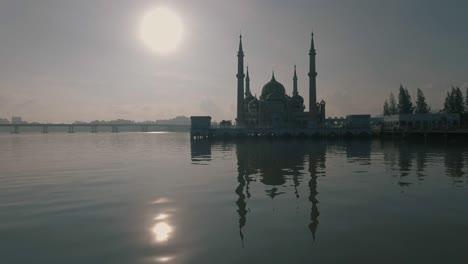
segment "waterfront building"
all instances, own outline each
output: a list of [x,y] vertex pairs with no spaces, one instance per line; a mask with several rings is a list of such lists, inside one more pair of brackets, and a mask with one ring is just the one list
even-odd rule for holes
[[10,124],[10,121],[8,119],[4,118],[0,118],[0,124]]
[[250,84],[250,75],[248,67],[244,69],[244,51],[242,43],[242,36],[240,36],[238,53],[237,82],[237,113],[235,126],[229,120],[223,120],[216,126],[211,126],[210,116],[192,116],[191,139],[243,137],[257,137],[261,136],[270,137],[312,137],[317,138],[350,137],[367,137],[371,136],[370,115],[349,115],[345,118],[326,119],[326,101],[317,102],[316,79],[317,75],[316,66],[316,53],[313,34],[312,34],[309,56],[309,82],[308,111],[306,111],[305,100],[298,92],[298,78],[295,65],[292,76],[292,85],[291,94],[287,93],[285,86],[276,79],[274,71],[272,72],[271,79],[262,87],[260,96],[254,96]]
[[400,114],[394,115],[384,116],[383,121],[383,126],[384,130],[401,129],[417,129],[450,128],[455,128],[460,126],[461,124],[460,114],[456,113],[428,113],[426,114]]
[[370,126],[370,120],[371,116],[368,114],[363,114],[359,115],[347,115],[344,123],[344,127],[349,128],[369,128]]
[[309,53],[309,111],[305,111],[304,98],[299,94],[297,83],[298,79],[295,65],[292,79],[293,85],[291,95],[288,95],[283,84],[277,81],[273,72],[270,81],[265,84],[261,90],[261,96],[253,96],[250,86],[250,77],[248,67],[245,75],[244,73],[244,52],[242,44],[242,36],[240,36],[238,53],[237,92],[237,114],[236,123],[238,127],[260,127],[283,128],[311,128],[324,126],[325,120],[325,108],[326,104],[324,100],[317,103],[316,96],[316,76],[317,76],[315,59],[316,53],[313,35],[312,33],[311,47]]
[[14,116],[11,118],[11,124],[20,124],[24,123],[22,119],[22,117]]
[[211,117],[209,116],[191,116],[191,129],[202,129],[206,130],[210,129],[211,123]]

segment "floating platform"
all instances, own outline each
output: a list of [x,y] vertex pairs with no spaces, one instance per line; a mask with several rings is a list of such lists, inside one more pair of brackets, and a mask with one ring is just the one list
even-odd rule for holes
[[369,138],[372,136],[372,132],[370,128],[321,128],[289,129],[256,128],[215,128],[203,129],[191,128],[191,139],[197,139],[236,138],[259,137],[284,137],[313,138],[322,138],[324,137],[331,138],[335,137],[340,138]]

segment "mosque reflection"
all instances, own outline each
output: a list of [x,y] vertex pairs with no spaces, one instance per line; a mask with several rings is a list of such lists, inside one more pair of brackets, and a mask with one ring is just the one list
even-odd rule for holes
[[256,175],[264,185],[268,186],[265,194],[272,199],[285,193],[279,187],[285,185],[288,180],[291,180],[296,198],[300,197],[298,189],[301,182],[308,181],[309,198],[311,208],[309,228],[312,234],[314,240],[319,222],[318,220],[319,214],[317,195],[317,178],[320,176],[325,176],[326,160],[326,144],[305,145],[302,141],[280,141],[270,142],[252,141],[236,142],[236,153],[237,157],[238,173],[237,177],[238,185],[235,191],[238,197],[236,203],[238,207],[240,236],[243,238],[242,229],[246,223],[246,217],[248,212],[246,209],[246,197],[250,199],[249,185],[252,180],[252,175]]
[[[253,198],[250,190],[251,184],[259,182],[266,186],[265,195],[273,199],[284,194],[289,190],[293,190],[295,198],[300,199],[301,194],[298,190],[301,184],[307,184],[308,194],[307,198],[310,208],[308,229],[314,241],[319,227],[320,210],[319,205],[319,179],[326,176],[327,170],[327,157],[331,166],[337,166],[336,157],[343,156],[346,163],[355,163],[357,171],[342,171],[347,174],[368,173],[370,168],[375,165],[383,164],[382,169],[386,172],[395,172],[394,176],[398,180],[393,184],[402,191],[417,182],[421,183],[426,177],[428,163],[437,162],[431,159],[433,153],[437,153],[437,157],[443,157],[446,175],[453,179],[454,184],[463,182],[465,173],[466,148],[446,148],[438,146],[429,146],[425,144],[403,144],[396,142],[387,142],[363,140],[323,142],[291,139],[274,141],[260,140],[244,140],[229,142],[211,142],[207,140],[193,141],[191,147],[191,155],[192,163],[199,164],[205,164],[211,160],[212,148],[235,152],[237,160],[237,184],[234,190],[238,217],[239,233],[242,243],[244,236],[243,229],[247,223],[249,212],[248,203]],[[290,185],[294,188],[283,188]],[[382,171],[382,175],[387,174]]]
[[294,194],[296,198],[301,197],[298,188],[301,183],[307,182],[309,191],[308,200],[310,203],[310,222],[308,226],[314,241],[319,223],[319,215],[317,183],[317,178],[321,176],[325,176],[326,162],[326,145],[320,143],[310,144],[306,144],[302,141],[287,140],[281,141],[252,141],[248,140],[229,143],[213,143],[203,140],[201,141],[193,141],[191,146],[193,163],[202,163],[210,160],[212,144],[222,144],[221,149],[230,149],[234,147],[237,159],[237,185],[234,191],[237,197],[236,201],[237,211],[239,218],[239,232],[242,242],[244,237],[243,228],[247,222],[247,216],[249,212],[247,208],[247,203],[252,195],[250,191],[250,184],[255,181],[260,182],[268,187],[264,193],[272,199],[285,193],[285,188],[280,188],[290,182],[294,189]]

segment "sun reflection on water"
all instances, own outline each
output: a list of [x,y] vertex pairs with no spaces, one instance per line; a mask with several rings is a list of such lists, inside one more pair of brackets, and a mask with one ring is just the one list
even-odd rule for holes
[[169,203],[171,200],[170,199],[165,197],[160,197],[162,198],[159,198],[151,202],[151,204],[160,204]]
[[158,215],[153,219],[159,221],[161,220],[164,220],[169,218],[169,215],[167,214],[162,213]]
[[173,251],[170,255],[165,254],[166,250],[170,249],[170,245],[167,243],[169,239],[173,239],[175,229],[174,224],[172,220],[173,214],[176,210],[174,207],[168,207],[165,204],[173,202],[169,198],[165,197],[161,197],[150,203],[158,207],[158,211],[152,218],[152,223],[150,227],[149,232],[154,243],[158,244],[160,245],[154,245],[159,248],[160,253],[151,260],[158,263],[172,263],[174,259]]
[[157,262],[164,263],[172,260],[174,258],[170,256],[165,256],[163,257],[159,257],[155,259],[156,261]]
[[171,226],[165,222],[158,222],[152,229],[152,231],[155,236],[156,241],[159,242],[163,242],[168,240],[173,230]]

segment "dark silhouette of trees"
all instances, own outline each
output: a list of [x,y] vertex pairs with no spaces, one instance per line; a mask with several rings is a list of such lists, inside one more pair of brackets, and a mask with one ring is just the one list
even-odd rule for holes
[[389,114],[391,115],[398,114],[398,110],[395,98],[393,94],[394,93],[390,93],[389,102]]
[[425,97],[422,91],[418,87],[417,91],[417,95],[416,104],[415,113],[422,114],[429,113],[431,109],[430,108],[426,102]]
[[446,99],[445,97],[444,107],[443,111],[447,113],[463,113],[465,109],[465,104],[464,100],[463,95],[460,88],[452,86],[451,92],[447,92]]
[[395,98],[393,94],[394,93],[390,93],[389,99],[384,101],[383,112],[384,116],[398,114],[398,109]]
[[399,93],[398,100],[399,98],[398,107],[398,113],[401,114],[412,114],[414,110],[414,107],[411,100],[411,97],[407,89],[400,85]]
[[468,113],[468,88],[467,86],[466,93],[465,108],[465,109]]
[[444,107],[442,111],[447,113],[451,112],[452,108],[451,106],[452,106],[453,99],[451,95],[451,93],[447,92],[447,93],[444,103]]
[[232,122],[229,120],[223,120],[218,124],[223,128],[230,128],[232,126]]
[[390,113],[389,104],[387,100],[385,100],[383,108],[383,115],[386,116],[390,115]]

